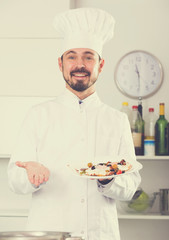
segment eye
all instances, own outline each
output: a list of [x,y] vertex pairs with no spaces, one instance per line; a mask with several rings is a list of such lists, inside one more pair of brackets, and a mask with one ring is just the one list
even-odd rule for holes
[[75,57],[73,56],[69,56],[68,59],[75,59]]
[[86,60],[93,60],[93,57],[91,56],[86,56]]

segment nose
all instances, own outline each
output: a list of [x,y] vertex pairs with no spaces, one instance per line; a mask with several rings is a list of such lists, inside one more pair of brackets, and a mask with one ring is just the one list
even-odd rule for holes
[[78,68],[86,67],[85,66],[85,64],[83,58],[79,57],[80,58],[77,58],[76,64]]

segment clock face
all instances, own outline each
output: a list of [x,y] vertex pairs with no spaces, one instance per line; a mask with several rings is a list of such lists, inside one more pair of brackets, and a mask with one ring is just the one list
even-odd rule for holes
[[116,67],[115,72],[115,81],[117,86],[122,93],[130,97],[135,98],[142,97],[140,98],[145,98],[151,95],[157,91],[161,85],[162,83],[163,78],[163,74],[162,67],[158,59],[151,54],[147,52],[143,51],[132,51],[121,58]]

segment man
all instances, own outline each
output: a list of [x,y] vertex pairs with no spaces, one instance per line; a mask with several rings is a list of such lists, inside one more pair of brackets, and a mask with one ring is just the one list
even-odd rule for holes
[[101,102],[95,90],[95,83],[104,66],[104,61],[101,57],[103,43],[111,38],[113,34],[114,20],[111,15],[103,11],[96,9],[78,9],[71,10],[56,17],[54,24],[57,30],[65,33],[64,37],[61,57],[58,61],[59,67],[63,74],[66,85],[66,91],[55,99],[51,101],[33,107],[25,120],[16,149],[9,163],[8,173],[10,186],[13,191],[24,194],[28,193],[32,193],[32,201],[31,208],[28,220],[28,230],[62,231],[71,232],[72,236],[76,235],[82,236],[87,240],[120,240],[115,200],[127,200],[131,199],[137,188],[140,183],[140,176],[138,171],[116,178],[93,180],[80,177],[74,176],[66,164],[74,166],[85,166],[99,157],[103,161],[108,156],[125,156],[132,164],[136,163],[133,144],[128,121],[126,115],[118,111],[107,106]]

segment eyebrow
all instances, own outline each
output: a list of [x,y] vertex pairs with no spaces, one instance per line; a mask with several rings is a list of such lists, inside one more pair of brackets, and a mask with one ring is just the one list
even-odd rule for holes
[[84,54],[89,54],[94,55],[94,53],[89,51],[85,51],[87,52],[84,52]]
[[64,55],[72,54],[70,53],[76,54],[76,52],[71,50],[71,51],[68,52]]
[[[72,50],[68,52],[64,55],[68,55],[72,53],[73,54],[77,54],[77,52],[76,52]],[[89,54],[93,55],[95,54],[89,51],[86,51],[82,54]]]

